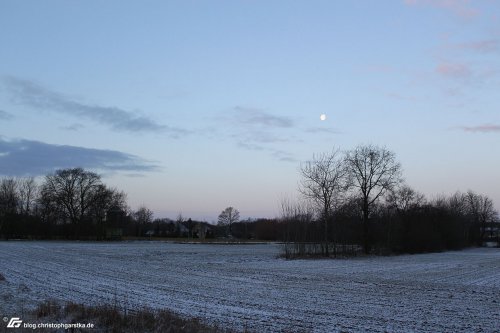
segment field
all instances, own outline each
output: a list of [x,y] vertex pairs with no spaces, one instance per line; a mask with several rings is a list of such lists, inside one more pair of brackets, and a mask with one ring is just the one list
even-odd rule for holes
[[245,245],[181,244],[158,242],[89,243],[85,242],[31,242],[9,241],[0,243],[0,272],[6,279],[0,282],[0,316],[19,316],[20,312],[43,300],[56,299],[92,304],[109,303],[132,309],[141,307],[166,308],[186,316],[194,316],[225,327],[263,332],[361,332],[500,332],[500,249],[473,249],[455,252],[387,257],[369,257],[335,260],[278,260],[279,244]]

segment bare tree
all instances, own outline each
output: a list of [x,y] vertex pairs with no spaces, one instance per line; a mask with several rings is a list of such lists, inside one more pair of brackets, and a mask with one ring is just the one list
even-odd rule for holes
[[476,241],[480,246],[483,240],[484,241],[486,233],[488,223],[491,223],[495,221],[497,213],[494,209],[493,201],[488,197],[484,195],[477,194],[470,190],[465,195],[468,208],[469,215],[472,219],[473,224],[474,228],[478,231],[478,237]]
[[[311,232],[310,228],[313,223],[314,217],[314,209],[311,207],[310,202],[294,202],[287,198],[282,198],[280,202],[281,206],[281,213],[280,222],[285,224],[284,235],[284,239],[285,241],[282,248],[282,255],[286,258],[316,254],[316,249],[314,245],[309,247],[307,245],[311,238]],[[322,254],[324,254],[324,249],[322,249]]]
[[405,213],[414,208],[422,206],[425,202],[425,196],[422,194],[416,191],[409,186],[405,184],[392,190],[391,190],[387,198],[388,205],[394,208],[401,213]]
[[445,206],[454,214],[465,216],[468,212],[468,206],[467,199],[466,195],[458,191],[452,195],[448,198],[444,197],[436,200],[435,206],[441,207]]
[[74,224],[78,224],[86,218],[93,205],[101,199],[102,184],[100,176],[94,172],[86,171],[81,168],[58,170],[53,174],[45,176],[45,181],[41,188],[41,201],[46,203],[57,209],[60,215]]
[[19,201],[18,190],[18,185],[17,181],[13,178],[4,178],[0,180],[0,232],[2,232],[2,229],[5,223],[6,218],[8,215],[12,215],[16,213],[18,208]]
[[27,215],[31,214],[34,204],[38,195],[38,187],[33,177],[28,177],[30,178],[25,178],[18,180],[19,192],[20,206],[20,210],[21,214]]
[[137,224],[136,223],[137,229],[137,236],[141,236],[145,233],[146,225],[152,222],[153,220],[153,212],[144,205],[141,205],[136,212],[133,213],[133,215]]
[[238,210],[232,207],[228,207],[225,209],[219,214],[218,219],[218,225],[223,226],[227,226],[228,230],[228,235],[231,235],[231,225],[234,223],[238,222],[240,217],[240,214]]
[[371,145],[359,146],[353,150],[348,152],[346,158],[352,178],[352,185],[356,190],[362,202],[363,222],[363,245],[365,253],[369,253],[371,248],[369,236],[369,218],[372,207],[378,199],[401,182],[401,165],[396,161],[395,154],[387,149]]
[[[182,236],[183,234],[182,229],[184,228],[183,223],[184,221],[185,223],[185,219],[182,214],[183,213],[179,213],[176,220],[175,229],[176,233],[178,236]],[[188,234],[188,239],[189,237],[189,232]]]
[[0,215],[12,214],[16,214],[19,204],[18,181],[13,178],[4,178],[0,180]]
[[321,219],[323,220],[324,234],[324,255],[329,256],[328,243],[328,224],[332,215],[331,213],[341,197],[348,187],[348,170],[342,157],[339,151],[335,149],[331,152],[313,156],[313,160],[302,164],[300,168],[300,172],[302,177],[299,188],[300,193],[306,198],[310,200],[321,209]]
[[126,197],[125,193],[114,188],[109,188],[102,184],[96,187],[94,195],[95,198],[94,203],[90,208],[88,213],[92,220],[103,225],[106,219],[108,214],[112,211],[116,213],[120,211],[124,213],[127,211]]

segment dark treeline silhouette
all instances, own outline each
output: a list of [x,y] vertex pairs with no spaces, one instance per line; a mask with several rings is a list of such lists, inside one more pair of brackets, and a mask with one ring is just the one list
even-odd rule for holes
[[[198,221],[179,215],[175,221],[167,218],[153,218],[153,212],[144,205],[133,211],[127,205],[125,193],[105,185],[99,174],[80,168],[60,170],[45,176],[39,185],[34,178],[0,178],[0,239],[67,239],[90,240],[118,240],[124,237],[133,238],[173,238],[204,239],[228,236],[228,230],[226,225],[215,226],[203,221]],[[233,215],[229,222],[236,221]]]
[[0,238],[7,239],[17,238],[26,239],[71,239],[94,240],[119,239],[125,236],[134,237],[162,236],[167,237],[210,237],[214,233],[201,226],[208,225],[197,221],[187,220],[172,221],[167,219],[158,219],[154,220],[152,211],[143,206],[136,211],[131,211],[127,206],[125,193],[109,187],[102,182],[100,175],[80,168],[59,170],[52,174],[45,176],[41,184],[37,184],[33,178],[6,178],[0,179]]
[[470,191],[463,193],[458,192],[449,197],[443,196],[433,200],[428,200],[403,182],[401,166],[396,160],[395,155],[387,149],[371,145],[364,145],[343,153],[334,149],[332,153],[313,156],[312,160],[302,164],[300,170],[302,178],[299,189],[305,200],[298,204],[285,201],[282,205],[282,221],[286,224],[284,256],[289,257],[316,255],[326,256],[349,255],[361,250],[365,253],[414,253],[458,249],[474,245],[480,246],[489,241],[498,245],[500,225],[492,200],[486,196]]
[[302,164],[300,170],[302,178],[299,187],[303,200],[298,203],[282,200],[281,216],[273,219],[251,219],[240,221],[238,209],[228,207],[220,213],[217,225],[178,216],[176,220],[153,218],[153,212],[143,205],[133,212],[127,205],[125,193],[104,184],[98,174],[79,168],[59,170],[44,177],[38,185],[33,178],[0,178],[0,238],[108,240],[134,237],[141,238],[183,238],[204,240],[211,238],[274,241],[283,242],[283,254],[287,257],[319,255],[325,256],[353,255],[362,251],[366,253],[414,253],[458,249],[470,246],[480,246],[488,242],[500,244],[500,223],[491,199],[469,190],[465,193],[458,192],[450,196],[442,196],[429,200],[401,180],[401,168],[393,153],[377,146],[362,146],[344,153],[334,149],[330,154],[315,155],[312,160]]
[[125,194],[102,183],[101,178],[98,174],[78,168],[59,170],[45,177],[42,183],[38,185],[33,178],[4,178],[0,180],[0,237],[7,238],[24,238],[47,239],[59,238],[70,239],[103,239],[109,237],[113,234],[113,229],[127,222],[128,217]]
[[[330,255],[353,255],[361,250],[367,240],[370,245],[370,253],[414,253],[461,249],[470,246],[479,246],[489,242],[500,244],[500,224],[495,212],[489,204],[490,199],[470,191],[463,193],[458,192],[451,196],[443,196],[429,201],[406,186],[403,190],[414,193],[403,208],[390,200],[375,204],[369,217],[368,241],[364,235],[362,204],[355,198],[348,200],[339,206],[331,215],[328,221],[328,245]],[[308,212],[299,205],[287,206],[282,219],[285,235],[284,256],[289,257],[316,255],[325,255],[322,243],[325,238],[322,218],[315,218],[314,211]]]

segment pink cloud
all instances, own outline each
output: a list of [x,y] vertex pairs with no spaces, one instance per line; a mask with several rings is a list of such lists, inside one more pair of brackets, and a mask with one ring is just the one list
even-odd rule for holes
[[436,68],[436,72],[444,76],[449,78],[453,78],[458,79],[456,78],[465,79],[470,78],[472,74],[472,72],[468,66],[463,64],[457,63],[451,63],[446,62],[439,64]]
[[473,126],[469,127],[467,126],[459,127],[463,130],[467,132],[481,132],[485,133],[490,132],[500,132],[500,125],[486,124],[485,125]]
[[405,4],[410,6],[425,5],[443,9],[448,11],[460,17],[465,18],[471,18],[475,17],[479,15],[479,11],[476,9],[471,7],[471,0],[404,0]]
[[448,44],[443,45],[443,50],[448,51],[471,51],[481,53],[494,53],[500,51],[500,39],[483,39],[485,40],[480,40],[462,43],[451,44],[447,43]]
[[484,40],[480,41],[472,42],[457,44],[452,47],[463,50],[470,50],[484,53],[495,52],[499,50],[500,48],[500,41],[496,39],[493,39],[489,40]]

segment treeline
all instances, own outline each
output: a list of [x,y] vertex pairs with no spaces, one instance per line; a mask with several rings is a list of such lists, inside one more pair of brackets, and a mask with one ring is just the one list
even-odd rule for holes
[[463,193],[458,192],[451,196],[428,200],[422,195],[403,182],[401,165],[397,161],[394,153],[383,148],[366,144],[345,152],[334,150],[330,153],[313,156],[312,160],[302,164],[300,168],[301,178],[299,190],[304,201],[299,204],[283,203],[282,221],[287,225],[286,230],[284,255],[288,257],[311,255],[321,255],[326,256],[351,253],[362,249],[365,253],[384,252],[411,253],[457,249],[473,245],[481,245],[488,240],[498,244],[500,225],[492,200],[486,196],[470,191]]
[[127,204],[127,197],[125,193],[104,184],[99,174],[79,168],[72,168],[57,171],[44,177],[39,185],[34,178],[0,178],[0,239],[60,239],[83,240],[117,240],[126,238],[174,238],[203,239],[219,237],[227,237],[227,226],[215,226],[203,221],[197,221],[179,215],[176,220],[165,218],[154,218],[153,212],[143,205],[136,210],[131,210]]
[[[500,224],[489,198],[471,191],[464,193],[458,192],[450,196],[443,196],[430,200],[405,185],[392,193],[372,207],[368,227],[368,241],[371,253],[385,254],[390,253],[417,253],[459,249],[470,246],[480,246],[489,241],[499,244],[500,238]],[[360,201],[354,197],[337,206],[328,219],[328,232],[325,237],[325,222],[317,212],[306,204],[285,205],[282,220],[285,245],[283,254],[288,257],[315,255],[325,255],[324,241],[326,237],[329,255],[351,255],[361,251],[366,241],[364,234],[364,228]]]
[[[0,238],[7,239],[15,238],[28,239],[79,239],[86,240],[119,239],[125,236],[145,237],[161,223],[163,230],[167,221],[153,220],[153,212],[145,207],[141,207],[136,211],[131,211],[127,205],[125,193],[104,184],[99,174],[79,168],[60,170],[45,176],[41,184],[37,184],[34,178],[6,178],[0,179]],[[182,222],[178,225],[173,222],[173,228],[168,229],[175,236],[191,236],[194,232],[185,226],[193,226],[197,223],[190,220]]]
[[299,189],[302,200],[295,202],[283,201],[281,216],[277,218],[239,221],[239,211],[229,206],[219,214],[218,225],[186,219],[179,215],[177,219],[153,219],[153,212],[144,206],[133,212],[128,206],[125,193],[105,185],[99,174],[79,168],[59,170],[44,177],[39,184],[32,178],[0,178],[0,238],[106,240],[127,237],[179,237],[195,239],[215,238],[278,241],[284,242],[284,254],[288,257],[316,255],[327,256],[347,255],[363,251],[367,253],[411,253],[458,249],[469,246],[480,246],[489,241],[500,245],[500,223],[491,198],[471,191],[428,199],[403,182],[401,167],[394,154],[384,148],[368,145],[344,152],[335,149],[330,153],[313,156],[313,160],[300,164],[301,179]]
[[78,168],[61,170],[46,176],[41,184],[37,184],[34,178],[4,178],[0,180],[0,238],[34,238],[38,239],[59,238],[71,239],[102,238],[106,237],[107,228],[123,222],[127,215],[126,195],[122,192],[105,185],[98,174]]

